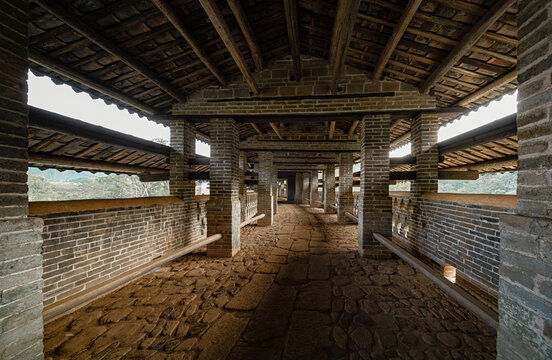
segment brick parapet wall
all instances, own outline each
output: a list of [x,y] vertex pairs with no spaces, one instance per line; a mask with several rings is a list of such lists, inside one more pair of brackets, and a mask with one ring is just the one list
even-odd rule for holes
[[354,202],[352,190],[353,186],[353,153],[340,153],[339,172],[339,193],[338,216],[338,223],[343,224],[352,222],[345,214],[345,212],[353,213]]
[[[356,69],[346,66],[340,79],[338,95],[348,95],[348,97],[331,97],[330,86],[332,77],[327,61],[316,59],[302,59],[302,74],[301,83],[291,79],[292,60],[280,60],[273,62],[266,70],[253,74],[261,91],[260,98],[251,98],[249,86],[240,78],[221,89],[214,87],[208,87],[189,97],[187,103],[174,105],[173,114],[179,114],[286,113],[348,111],[375,109],[406,109],[433,108],[436,102],[432,96],[420,95],[417,89],[411,85],[396,81],[372,81],[369,76]],[[275,97],[285,97],[285,100],[279,99]]]
[[208,245],[208,255],[214,257],[230,257],[236,254],[240,247],[240,231],[241,215],[239,195],[240,172],[239,165],[239,134],[237,121],[231,119],[214,118],[210,120],[211,153],[210,160],[210,198],[207,203],[208,231],[208,237],[218,233],[222,234],[222,239]]
[[0,1],[0,55],[1,59],[0,76],[0,255],[0,359],[6,360],[17,359],[43,359],[42,286],[41,272],[42,266],[40,229],[42,223],[40,219],[28,218],[27,174],[28,164],[28,115],[27,94],[28,50],[28,19],[29,5],[27,0],[15,0],[11,1]]
[[206,237],[206,208],[205,201],[195,203],[192,217],[188,217],[189,210],[184,202],[122,208],[116,208],[43,215],[44,223],[42,234],[44,242],[42,248],[43,253],[44,305],[50,306],[72,295],[86,292],[88,288],[106,282],[121,274],[139,267],[161,256],[167,255],[184,246]]
[[392,217],[391,200],[389,196],[389,170],[390,166],[389,157],[390,115],[377,115],[365,116],[361,122],[361,152],[360,175],[360,191],[358,205],[358,235],[359,249],[363,256],[378,257],[389,254],[372,235],[378,233],[388,237],[391,233],[391,221]]
[[[412,253],[426,259],[431,260],[442,266],[448,264],[456,268],[458,276],[469,282],[482,292],[488,295],[486,302],[495,308],[499,281],[500,217],[505,214],[510,214],[515,210],[511,208],[419,198],[412,198],[408,196],[392,194],[393,208],[393,218],[392,227],[394,240]],[[412,232],[412,224],[414,212],[414,202],[419,202],[421,230],[418,234]]]

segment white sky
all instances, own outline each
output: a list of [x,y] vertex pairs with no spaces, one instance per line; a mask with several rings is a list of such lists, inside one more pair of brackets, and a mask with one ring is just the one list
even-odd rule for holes
[[[168,140],[170,135],[169,128],[140,117],[125,110],[120,110],[114,105],[108,105],[101,99],[94,100],[86,93],[75,93],[71,87],[64,85],[56,85],[47,77],[36,77],[29,71],[28,85],[29,83],[28,103],[33,106],[85,121],[100,126],[132,135],[149,140],[160,138]],[[516,112],[517,93],[503,96],[501,100],[492,102],[486,107],[482,107],[477,111],[473,111],[439,130],[439,142],[481,126]],[[209,145],[196,140],[196,153],[209,157]],[[410,143],[391,152],[392,158],[410,154]]]

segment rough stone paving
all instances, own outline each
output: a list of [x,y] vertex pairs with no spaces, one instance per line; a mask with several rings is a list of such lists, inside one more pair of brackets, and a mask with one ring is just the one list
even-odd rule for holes
[[336,215],[324,215],[321,209],[313,209],[292,205],[282,205],[272,227],[249,226],[242,229],[242,249],[235,257],[220,259],[207,258],[204,252],[198,252],[181,258],[84,307],[45,326],[44,346],[46,358],[61,359],[282,359],[495,359],[496,332],[479,321],[423,276],[397,258],[386,260],[361,259],[357,251],[357,230],[355,225],[336,225]]

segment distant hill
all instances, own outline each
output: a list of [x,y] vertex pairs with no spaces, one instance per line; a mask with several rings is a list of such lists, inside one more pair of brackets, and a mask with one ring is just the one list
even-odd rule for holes
[[51,182],[65,182],[78,183],[84,180],[89,179],[93,179],[106,176],[106,175],[102,173],[98,173],[94,174],[86,171],[82,172],[77,172],[72,170],[60,171],[53,169],[41,170],[37,168],[32,168],[32,167],[27,170],[32,175],[42,176]]

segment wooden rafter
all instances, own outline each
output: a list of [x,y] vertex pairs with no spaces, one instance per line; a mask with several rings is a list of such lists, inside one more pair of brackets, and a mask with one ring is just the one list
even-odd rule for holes
[[269,123],[272,128],[280,140],[283,140],[283,138],[279,131],[276,123],[272,122],[270,123]]
[[37,3],[73,29],[108,52],[112,54],[128,65],[141,73],[174,98],[181,102],[186,102],[186,97],[150,68],[129,54],[117,45],[89,26],[69,11],[57,1],[53,0],[33,0]]
[[466,106],[482,97],[486,96],[488,93],[513,81],[517,78],[517,70],[513,70],[508,73],[502,76],[496,80],[483,87],[471,94],[467,96],[457,103],[456,105],[461,106]]
[[296,0],[283,0],[285,17],[290,48],[294,65],[295,75],[296,81],[300,81],[301,77],[301,66],[300,53],[301,53],[299,29],[299,22],[297,14],[297,7]]
[[357,127],[360,121],[358,120],[354,120],[352,124],[348,131],[348,135],[351,136],[353,134]]
[[263,133],[260,129],[257,124],[253,123],[250,123],[253,128],[259,135],[263,135]]
[[333,137],[335,130],[336,122],[331,120],[329,128],[329,132],[328,139],[331,140],[333,139]]
[[247,63],[242,53],[232,35],[227,23],[214,0],[199,0],[201,5],[205,11],[210,20],[238,67],[254,94],[257,95],[259,91],[257,84],[250,71]]
[[387,42],[385,47],[378,60],[374,69],[373,77],[374,81],[379,79],[384,68],[394,51],[408,26],[423,0],[409,0],[400,18]]
[[465,55],[475,44],[488,29],[517,1],[515,0],[498,0],[492,8],[488,10],[487,14],[478,21],[478,22],[464,37],[454,48],[422,85],[421,90],[422,93],[426,93]]
[[173,26],[177,29],[180,34],[188,43],[193,51],[202,62],[217,79],[221,84],[225,85],[226,83],[225,79],[223,75],[209,56],[201,45],[187,28],[184,23],[181,17],[178,16],[175,11],[167,0],[151,0],[159,9]]
[[259,46],[250,23],[244,10],[241,4],[240,0],[226,0],[231,10],[235,17],[242,32],[250,50],[257,71],[262,71],[263,67],[263,60],[262,53]]
[[110,88],[95,80],[72,69],[57,61],[52,59],[41,53],[32,49],[29,49],[29,60],[52,71],[104,94],[112,98],[127,104],[139,110],[152,115],[157,112],[154,108],[143,103],[135,99],[112,88]]
[[348,49],[360,3],[360,0],[338,0],[338,6],[333,28],[330,46],[330,68],[332,72],[332,80],[330,88],[334,93],[337,89],[337,85],[346,56],[347,49]]

